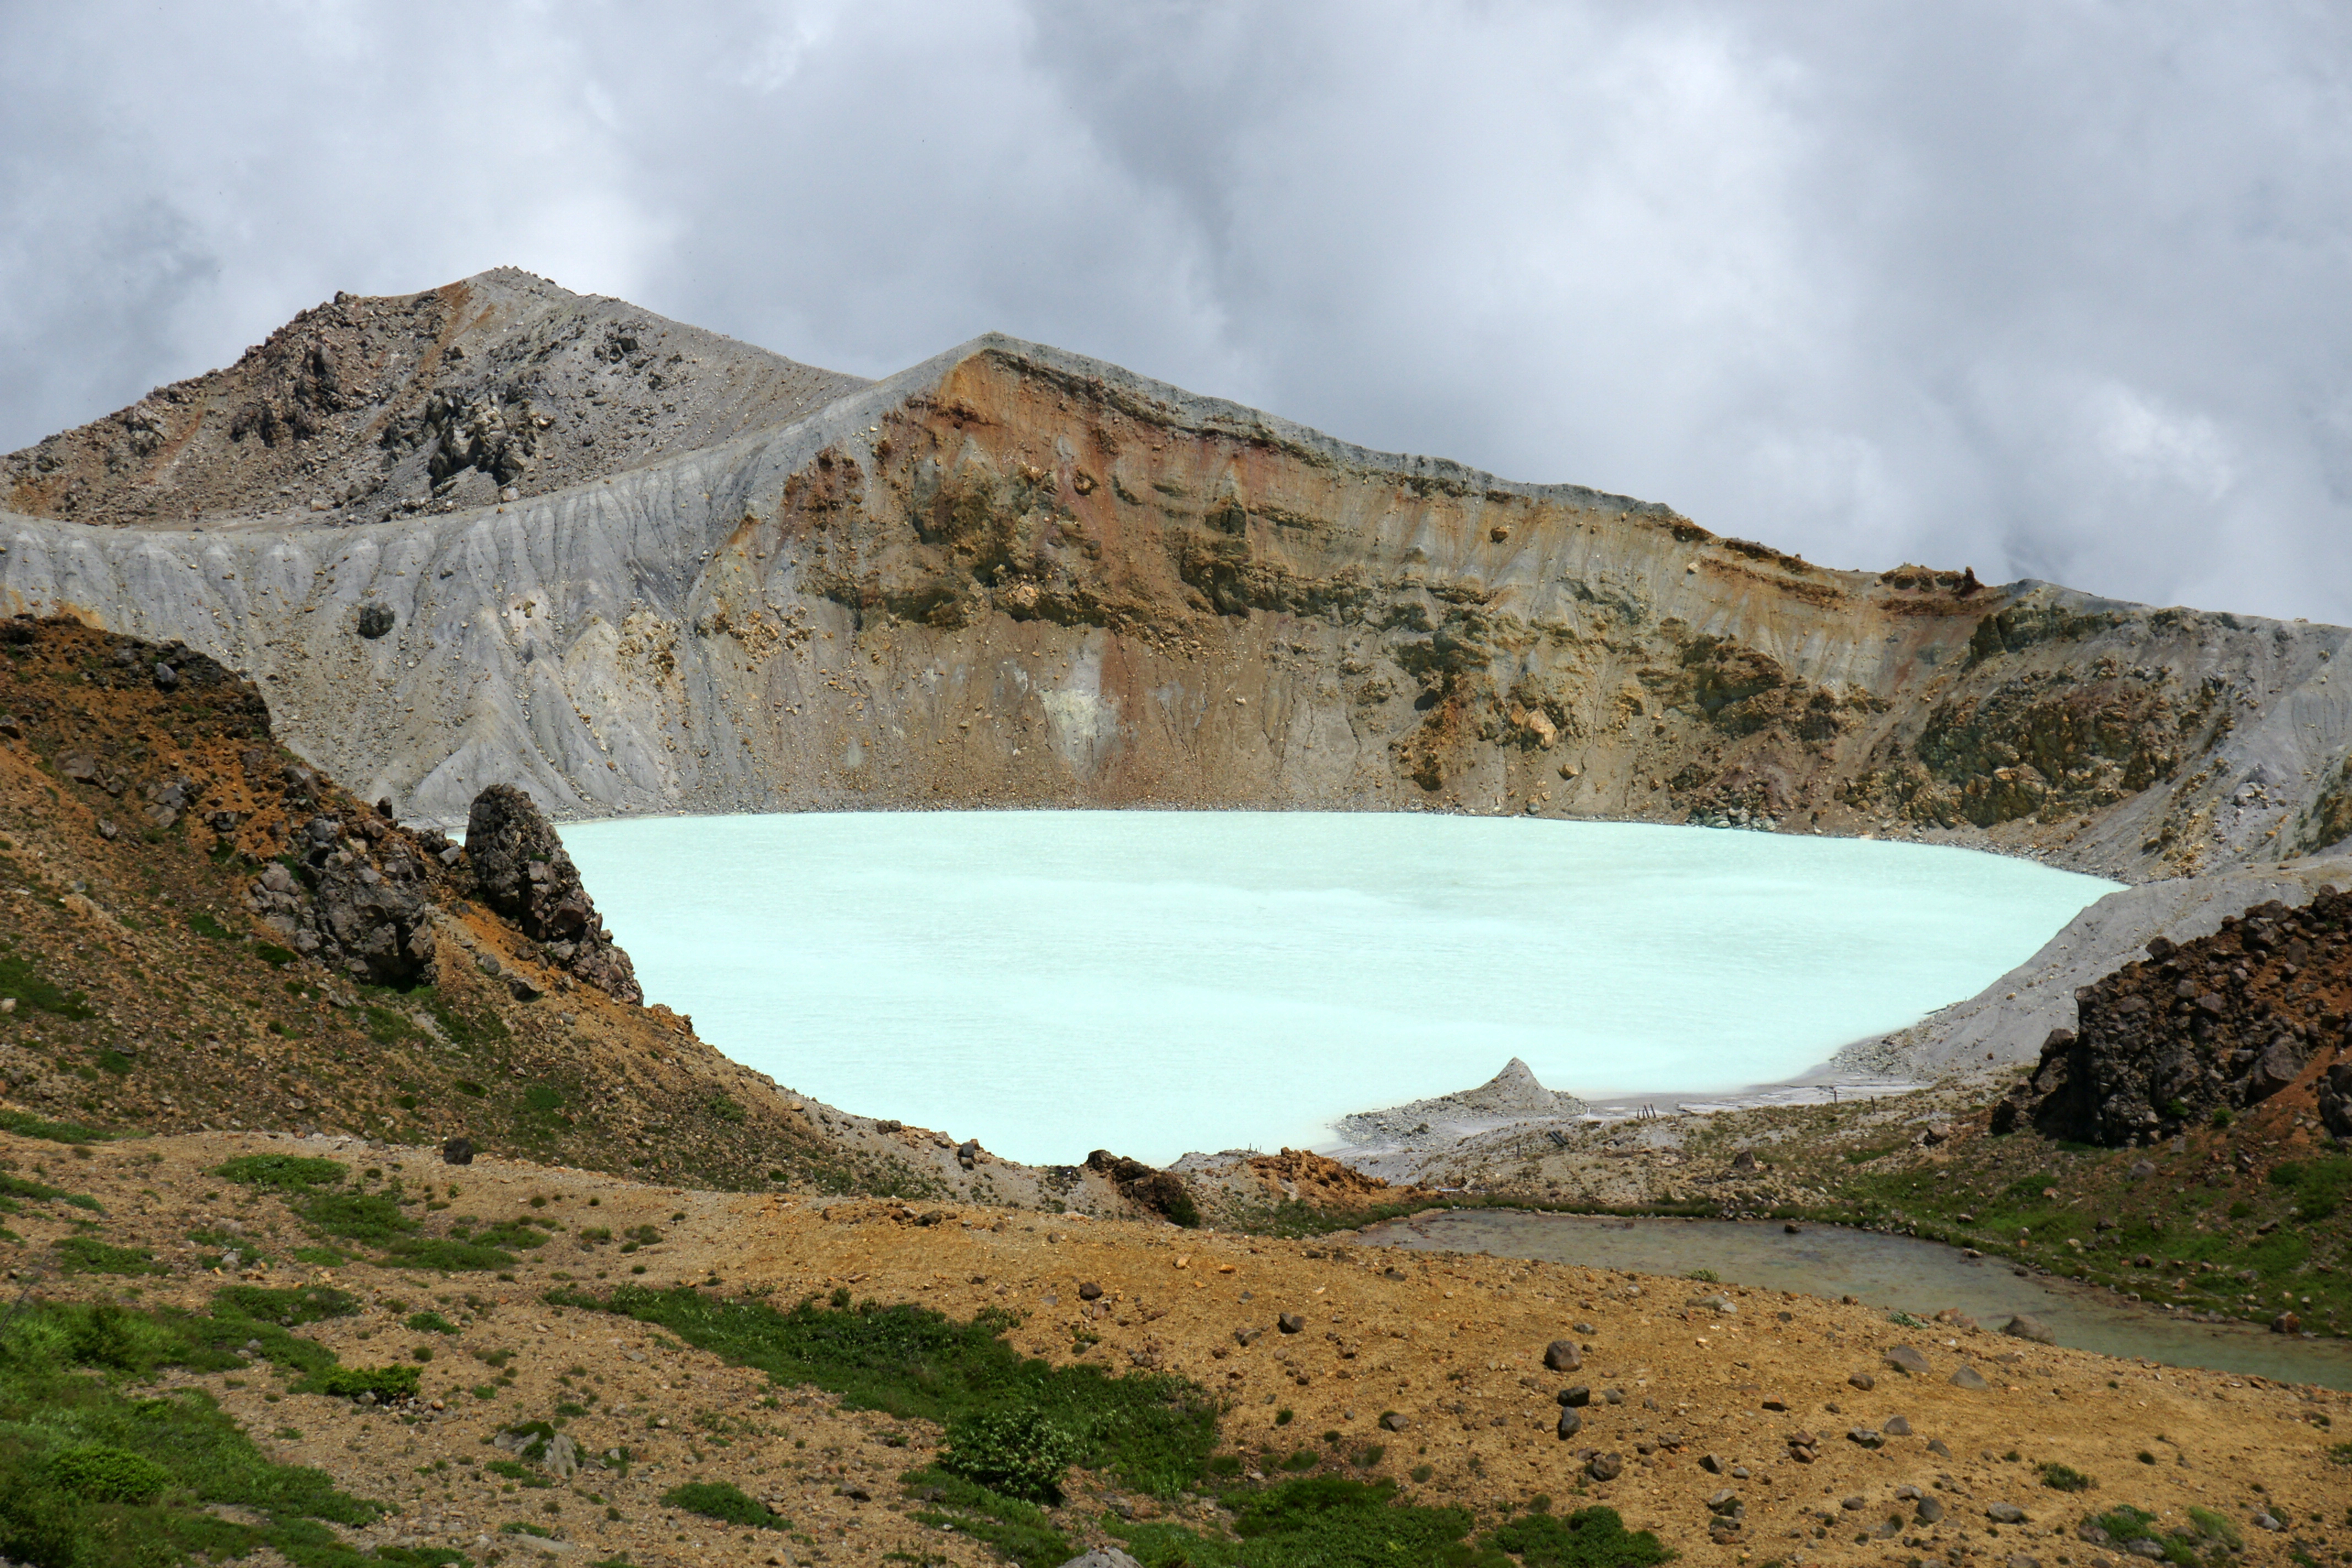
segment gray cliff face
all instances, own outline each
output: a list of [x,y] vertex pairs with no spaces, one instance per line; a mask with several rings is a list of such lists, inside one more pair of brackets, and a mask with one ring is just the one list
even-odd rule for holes
[[[307,515],[205,514],[201,525],[142,526],[0,512],[0,609],[68,615],[161,642],[178,640],[253,677],[289,744],[406,817],[455,825],[485,785],[515,783],[556,816],[944,805],[1165,805],[1468,810],[1912,834],[2025,852],[2139,882],[2284,858],[2352,833],[2352,790],[2341,770],[2352,712],[2332,673],[2344,629],[2105,602],[2041,583],[1989,587],[1958,572],[1837,573],[1703,529],[1668,509],[1573,487],[1514,484],[1435,459],[1384,455],[1051,349],[992,336],[801,413],[790,397],[727,405],[775,416],[727,438],[646,448],[621,465],[467,508],[483,470],[452,468],[432,510],[344,526]],[[144,480],[120,477],[86,504],[131,516]],[[498,465],[501,449],[446,442],[434,452]]]

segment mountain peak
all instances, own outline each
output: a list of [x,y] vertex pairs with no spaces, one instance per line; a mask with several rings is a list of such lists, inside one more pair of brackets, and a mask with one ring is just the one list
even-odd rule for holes
[[521,499],[645,466],[800,416],[865,384],[613,300],[580,295],[516,268],[501,267],[419,294],[373,297],[342,294],[302,312],[227,367],[161,388],[110,416],[0,458],[0,504],[21,513],[89,523],[163,526],[251,521],[358,523]]

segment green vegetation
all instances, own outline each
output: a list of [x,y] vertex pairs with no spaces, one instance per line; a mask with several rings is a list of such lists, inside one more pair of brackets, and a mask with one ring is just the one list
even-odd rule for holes
[[[314,1344],[296,1353],[282,1331],[247,1319],[231,1303],[216,1303],[214,1314],[131,1310],[103,1303],[47,1303],[23,1309],[0,1325],[0,1555],[49,1568],[154,1568],[242,1557],[266,1545],[299,1568],[350,1568],[397,1559],[368,1559],[341,1543],[328,1524],[366,1525],[382,1508],[337,1491],[322,1471],[270,1463],[205,1394],[188,1389],[152,1398],[136,1394],[127,1386],[173,1364],[213,1372],[245,1364],[229,1346],[257,1338],[287,1362],[331,1362],[331,1353]],[[258,1523],[236,1523],[208,1511],[215,1504],[249,1510]]]
[[1062,1500],[1061,1481],[1067,1468],[1081,1458],[1085,1449],[1077,1436],[1034,1408],[1019,1407],[961,1416],[949,1425],[938,1468],[1005,1496],[1030,1502],[1057,1504]]
[[756,1300],[719,1300],[685,1287],[660,1291],[623,1285],[604,1299],[570,1288],[547,1293],[552,1303],[608,1310],[659,1325],[690,1344],[767,1373],[778,1384],[813,1384],[841,1394],[845,1405],[932,1421],[981,1440],[977,1418],[1018,1413],[1070,1439],[1070,1462],[1113,1474],[1129,1487],[1166,1496],[1195,1481],[1216,1444],[1215,1407],[1205,1391],[1181,1377],[1143,1372],[1115,1377],[1090,1364],[1061,1367],[1021,1355],[1001,1338],[1018,1321],[1009,1313],[987,1310],[967,1324],[912,1305],[820,1306],[807,1300],[784,1313]]
[[59,1202],[91,1212],[103,1212],[101,1205],[94,1198],[0,1172],[0,1213],[12,1212],[5,1200],[19,1199],[39,1202]]
[[2060,1462],[2045,1461],[2038,1468],[2044,1487],[2062,1491],[2079,1492],[2094,1489],[2098,1484],[2094,1479]]
[[110,1134],[78,1123],[53,1121],[27,1112],[0,1109],[0,1131],[19,1136],[40,1139],[69,1145],[79,1145],[106,1140]]
[[661,1496],[665,1505],[694,1512],[739,1527],[785,1530],[791,1528],[790,1521],[728,1482],[691,1482],[674,1487]]
[[20,1006],[73,1020],[87,1020],[96,1016],[95,1010],[89,1006],[86,994],[79,991],[68,993],[45,981],[34,973],[30,960],[10,952],[0,952],[0,998],[15,998]]
[[346,1291],[329,1287],[314,1286],[276,1289],[255,1286],[238,1286],[225,1289],[215,1293],[215,1311],[228,1310],[248,1318],[287,1328],[354,1314],[360,1310],[357,1299]]
[[1055,1568],[1077,1554],[1075,1547],[1055,1526],[1049,1515],[1035,1505],[1007,1498],[950,1472],[934,1468],[911,1472],[904,1479],[909,1494],[924,1505],[909,1516],[933,1528],[950,1528],[991,1546],[1023,1568]]
[[512,1268],[516,1258],[491,1241],[505,1240],[508,1245],[533,1246],[545,1239],[532,1232],[525,1242],[512,1239],[520,1227],[511,1225],[478,1238],[458,1234],[445,1237],[426,1235],[402,1209],[403,1188],[397,1179],[377,1193],[344,1189],[347,1168],[335,1161],[287,1155],[263,1154],[238,1157],[216,1168],[215,1173],[226,1179],[279,1192],[289,1205],[320,1237],[380,1250],[387,1265],[444,1271],[488,1270]]
[[349,1368],[338,1366],[325,1369],[299,1386],[297,1392],[314,1392],[335,1397],[357,1397],[362,1394],[373,1394],[379,1403],[415,1397],[420,1389],[421,1370],[414,1365],[387,1365],[370,1368]]
[[[625,1285],[603,1297],[567,1288],[547,1293],[550,1303],[615,1312],[657,1326],[731,1363],[764,1370],[777,1384],[814,1384],[842,1395],[844,1405],[941,1423],[947,1431],[939,1463],[903,1477],[918,1521],[981,1540],[1024,1568],[1053,1568],[1076,1553],[1039,1504],[1059,1500],[1066,1469],[1079,1465],[1162,1497],[1240,1470],[1236,1456],[1217,1454],[1216,1410],[1206,1392],[1179,1377],[1138,1372],[1118,1378],[1087,1364],[1057,1368],[1017,1354],[1002,1338],[1018,1320],[992,1310],[963,1324],[921,1308],[851,1302],[845,1290],[781,1311],[759,1301],[715,1300],[686,1287],[659,1292]],[[1401,1501],[1395,1484],[1307,1474],[1267,1488],[1230,1489],[1222,1499],[1237,1519],[1238,1540],[1213,1539],[1167,1522],[1131,1526],[1129,1549],[1150,1568],[1356,1568],[1410,1563],[1475,1568],[1644,1568],[1671,1555],[1649,1532],[1628,1533],[1612,1510],[1591,1509],[1561,1518],[1532,1512],[1473,1542],[1468,1511]],[[672,1489],[664,1501],[738,1524],[759,1524],[765,1507],[723,1482],[699,1482]],[[1299,1449],[1307,1468],[1322,1462],[1313,1449]],[[1358,1457],[1368,1467],[1383,1456],[1374,1447]]]
[[[2215,1568],[2226,1561],[2228,1552],[2243,1543],[2233,1525],[2223,1517],[2200,1508],[2190,1510],[2194,1529],[2177,1528],[2168,1533],[2158,1533],[2156,1514],[2126,1504],[2091,1518],[2088,1522],[2106,1531],[2113,1543],[2123,1548],[2136,1542],[2150,1542],[2162,1552],[2162,1560],[2189,1568],[2197,1568],[2209,1563]],[[2210,1552],[2200,1557],[2200,1547],[2210,1546]]]
[[[2352,1250],[2337,1219],[2352,1196],[2352,1158],[2336,1151],[2301,1149],[2273,1165],[2268,1143],[2245,1142],[2235,1130],[2190,1129],[2176,1144],[2112,1149],[2047,1140],[2029,1129],[1992,1137],[1964,1128],[1933,1144],[1890,1143],[1889,1120],[1915,1121],[1922,1112],[1881,1100],[1873,1104],[1762,1109],[1691,1131],[1687,1151],[1703,1167],[1765,1137],[1777,1148],[1770,1180],[1818,1194],[1798,1204],[1743,1195],[1706,1207],[1718,1215],[1727,1206],[1776,1219],[1848,1224],[1962,1246],[2183,1310],[2263,1321],[2292,1309],[2308,1330],[2340,1333],[2352,1329]],[[1527,1196],[1498,1191],[1485,1202],[1526,1205]],[[1592,1205],[1537,1200],[1535,1205],[1597,1212]]]
[[405,1325],[414,1331],[455,1334],[459,1331],[457,1325],[449,1321],[436,1311],[427,1310],[410,1314],[405,1321]]
[[156,1263],[148,1248],[116,1247],[86,1234],[59,1239],[55,1247],[62,1273],[99,1273],[115,1275],[157,1275],[170,1272],[164,1266]]
[[1666,1562],[1673,1554],[1650,1531],[1627,1532],[1614,1510],[1592,1507],[1561,1518],[1534,1510],[1473,1541],[1468,1510],[1400,1501],[1394,1484],[1316,1476],[1291,1480],[1262,1490],[1229,1493],[1223,1500],[1235,1513],[1238,1541],[1213,1540],[1186,1527],[1160,1523],[1135,1525],[1128,1535],[1129,1550],[1148,1568],[1361,1568],[1410,1563],[1441,1568],[1641,1568]]

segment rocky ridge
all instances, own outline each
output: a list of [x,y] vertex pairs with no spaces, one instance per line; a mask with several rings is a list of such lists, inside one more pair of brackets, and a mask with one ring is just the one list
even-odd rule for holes
[[[0,604],[184,644],[254,677],[295,745],[409,818],[456,824],[486,784],[516,783],[555,814],[978,805],[1425,808],[1913,836],[2029,854],[2136,882],[2294,857],[2342,837],[2352,708],[2329,677],[2342,629],[2108,602],[2041,583],[1985,585],[1966,571],[1839,572],[1710,531],[1664,507],[1567,485],[1520,485],[1433,458],[1382,454],[1051,348],[989,336],[880,383],[727,403],[727,417],[644,426],[660,439],[539,466],[515,499],[347,527],[229,507],[203,526],[85,522],[58,489],[20,483],[0,524]],[[281,462],[331,455],[344,437],[288,426],[280,447],[222,437],[220,495],[244,498]],[[440,290],[566,321],[625,310],[498,273]],[[122,510],[146,480],[127,468],[100,487]]]

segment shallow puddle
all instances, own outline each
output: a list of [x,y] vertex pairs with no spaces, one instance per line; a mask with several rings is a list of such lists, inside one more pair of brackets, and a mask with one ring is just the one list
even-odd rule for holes
[[2352,1390],[2352,1341],[2291,1339],[2247,1326],[2201,1324],[2096,1291],[2017,1274],[2012,1265],[1996,1258],[1971,1259],[1941,1244],[1840,1227],[1807,1226],[1789,1236],[1780,1222],[1609,1218],[1500,1210],[1444,1210],[1366,1227],[1363,1239],[1374,1245],[1475,1253],[1677,1276],[1706,1268],[1725,1283],[1835,1298],[1850,1293],[1867,1304],[1923,1318],[1952,1307],[1994,1330],[2021,1312],[2047,1325],[2062,1345],[2111,1354]]

